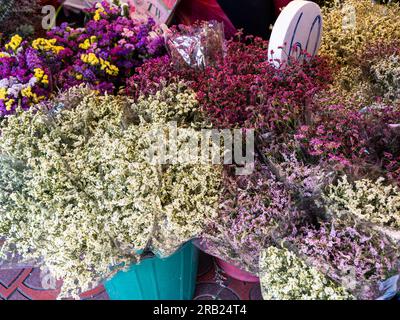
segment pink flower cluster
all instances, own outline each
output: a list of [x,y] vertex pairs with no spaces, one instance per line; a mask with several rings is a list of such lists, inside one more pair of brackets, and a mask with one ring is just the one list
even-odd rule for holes
[[293,206],[290,192],[286,190],[284,185],[275,179],[267,167],[256,161],[256,168],[251,176],[236,176],[233,167],[225,167],[223,182],[224,189],[220,197],[220,208],[218,218],[208,222],[203,243],[209,253],[236,264],[254,273],[258,273],[258,260],[261,248],[272,244],[278,240],[296,233],[296,227],[304,218],[301,212]]
[[390,276],[393,271],[399,272],[397,251],[393,249],[393,245],[388,239],[381,235],[373,232],[358,225],[346,225],[339,220],[332,223],[324,223],[318,227],[307,226],[300,229],[298,235],[290,239],[294,245],[298,248],[300,253],[306,256],[309,261],[320,270],[322,270],[333,279],[339,282],[347,281],[346,286],[353,289],[357,296],[364,299],[373,299],[377,297],[377,284],[381,281],[385,280]]
[[300,126],[295,137],[308,154],[315,157],[320,161],[335,165],[339,169],[349,169],[354,173],[362,174],[367,172],[371,175],[371,169],[376,172],[400,183],[400,132],[399,128],[400,118],[400,105],[389,106],[380,104],[364,108],[360,105],[347,106],[341,105],[331,105],[319,110],[315,114],[311,125]]

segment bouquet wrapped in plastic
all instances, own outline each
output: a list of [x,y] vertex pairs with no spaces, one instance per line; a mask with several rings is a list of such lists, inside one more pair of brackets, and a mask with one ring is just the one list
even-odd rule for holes
[[197,23],[197,25],[188,27],[183,25],[171,29],[167,34],[166,45],[172,60],[176,67],[181,68],[189,67],[197,69],[203,69],[208,66],[213,66],[223,59],[225,54],[224,25],[215,21]]
[[318,192],[326,174],[321,168],[304,165],[292,154],[283,152],[286,161],[266,164],[260,155],[256,157],[254,170],[250,175],[237,176],[232,168],[226,167],[223,174],[223,188],[220,199],[220,204],[217,217],[211,221],[208,221],[208,226],[203,234],[201,246],[205,251],[253,274],[259,275],[259,258],[263,248],[274,245],[280,239],[293,236],[297,234],[299,226],[312,223],[315,218],[310,209],[314,195]]

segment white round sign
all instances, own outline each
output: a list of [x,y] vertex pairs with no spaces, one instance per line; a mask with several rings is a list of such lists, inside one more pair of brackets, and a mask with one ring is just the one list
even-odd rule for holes
[[300,58],[302,52],[306,51],[312,56],[316,55],[320,46],[322,34],[322,26],[323,22],[320,7],[313,2],[300,0],[294,0],[287,5],[282,11],[277,20],[273,28],[269,43],[269,59],[277,66],[286,61],[289,56]]

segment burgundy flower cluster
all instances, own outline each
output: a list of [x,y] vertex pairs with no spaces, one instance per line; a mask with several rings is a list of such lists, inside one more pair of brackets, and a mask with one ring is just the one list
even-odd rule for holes
[[242,40],[240,33],[237,38],[228,42],[226,56],[214,66],[208,66],[203,70],[187,68],[176,68],[168,56],[146,62],[127,83],[127,92],[135,97],[153,93],[163,84],[180,80],[186,81],[194,90],[203,110],[211,120],[215,127],[230,128],[244,126],[252,128],[274,131],[279,133],[294,129],[306,115],[307,105],[311,103],[313,96],[327,85],[331,79],[329,69],[325,61],[319,58],[298,61],[290,60],[288,64],[276,69],[268,60],[268,43],[260,38],[246,37]]

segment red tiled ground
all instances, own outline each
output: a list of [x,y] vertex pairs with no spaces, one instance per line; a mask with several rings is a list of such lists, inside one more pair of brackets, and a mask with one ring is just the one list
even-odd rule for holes
[[[214,259],[207,255],[201,253],[198,275],[198,282],[194,300],[258,300],[262,299],[259,284],[241,282],[224,275],[222,271],[216,266]],[[52,300],[56,298],[57,294],[57,290],[47,290],[43,289],[40,279],[39,270],[34,268],[28,268],[24,269],[0,270],[0,300]],[[108,296],[103,287],[103,285],[93,290],[82,295],[82,299],[95,300],[107,300]]]

